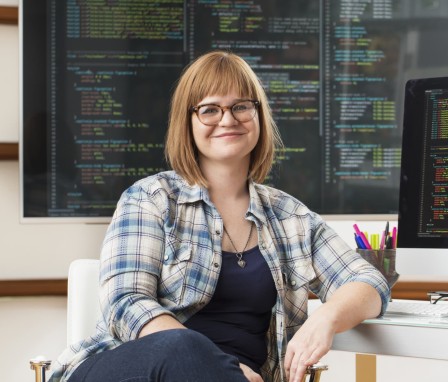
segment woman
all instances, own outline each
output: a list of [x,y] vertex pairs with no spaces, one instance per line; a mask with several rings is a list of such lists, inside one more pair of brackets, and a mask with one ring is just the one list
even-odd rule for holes
[[[99,323],[97,334],[81,343],[72,345],[60,358],[51,380],[86,381],[209,381],[294,382],[301,381],[307,366],[314,364],[330,349],[334,334],[349,329],[367,318],[378,316],[385,310],[390,292],[383,276],[347,246],[319,217],[294,198],[278,190],[261,185],[271,168],[275,150],[281,143],[263,88],[248,64],[238,56],[228,52],[211,52],[194,61],[182,75],[173,95],[166,146],[167,159],[174,171],[163,172],[139,181],[123,193],[106,235],[101,256],[100,296],[103,318]],[[307,319],[307,302],[310,289],[325,303]]]

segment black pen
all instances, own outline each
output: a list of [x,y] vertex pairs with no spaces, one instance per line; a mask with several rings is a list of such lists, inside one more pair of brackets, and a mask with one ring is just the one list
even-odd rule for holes
[[389,221],[387,221],[384,234],[385,235],[385,239],[384,244],[385,242],[385,248],[388,248],[389,236]]
[[388,236],[386,239],[386,243],[385,248],[388,249],[393,249],[393,240],[391,236]]

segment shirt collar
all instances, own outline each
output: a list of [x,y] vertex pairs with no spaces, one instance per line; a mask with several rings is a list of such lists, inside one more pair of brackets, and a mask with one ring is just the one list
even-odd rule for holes
[[267,190],[263,187],[261,187],[251,180],[249,182],[249,187],[250,201],[249,208],[246,214],[246,217],[250,215],[254,216],[261,224],[267,225],[266,207],[271,207],[262,202],[270,199],[268,193],[267,195]]
[[[263,203],[263,200],[269,200],[269,196],[266,189],[264,187],[260,187],[250,179],[249,184],[249,188],[250,202],[249,207],[246,213],[246,217],[253,216],[263,224],[267,224],[267,219],[265,211],[266,207]],[[199,201],[203,201],[209,205],[213,203],[210,201],[209,194],[207,189],[198,185],[190,185],[186,182],[184,182],[181,188],[178,203],[181,204],[194,203]]]
[[202,200],[208,203],[210,203],[208,191],[204,188],[198,185],[190,185],[185,181],[183,181],[178,199],[178,204],[194,203]]

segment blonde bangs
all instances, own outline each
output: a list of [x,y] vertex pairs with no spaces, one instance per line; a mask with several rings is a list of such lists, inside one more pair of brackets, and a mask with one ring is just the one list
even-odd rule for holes
[[190,99],[193,104],[190,106],[195,106],[203,99],[208,96],[217,95],[225,95],[236,92],[239,97],[253,99],[257,98],[257,92],[253,82],[258,80],[251,75],[251,70],[247,63],[237,56],[231,55],[224,55],[220,54],[202,65],[198,65],[195,75],[195,79],[190,89]]

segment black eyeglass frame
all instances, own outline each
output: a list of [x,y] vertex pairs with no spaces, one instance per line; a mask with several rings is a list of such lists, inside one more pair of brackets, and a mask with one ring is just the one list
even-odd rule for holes
[[223,106],[216,104],[212,103],[202,104],[195,106],[191,106],[189,110],[191,114],[192,113],[196,113],[196,116],[197,114],[199,120],[206,125],[207,125],[211,126],[216,124],[217,123],[208,124],[203,122],[199,116],[198,111],[201,107],[208,106],[215,106],[221,109],[222,113],[221,118],[221,120],[224,115],[225,111],[230,110],[231,113],[234,119],[242,123],[247,122],[251,120],[255,117],[255,112],[252,118],[245,121],[240,121],[235,115],[233,111],[233,107],[241,103],[246,102],[252,102],[256,111],[258,111],[258,110],[261,105],[260,101],[251,99],[242,99],[232,105],[228,106]]

